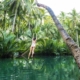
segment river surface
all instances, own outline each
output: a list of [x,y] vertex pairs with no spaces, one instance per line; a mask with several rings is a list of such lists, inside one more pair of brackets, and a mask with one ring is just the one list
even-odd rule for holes
[[29,61],[27,58],[17,59],[0,59],[0,80],[80,80],[80,71],[77,65],[76,64],[74,59],[72,58],[74,57],[68,56],[60,56],[58,57],[34,57],[33,59],[29,59]]

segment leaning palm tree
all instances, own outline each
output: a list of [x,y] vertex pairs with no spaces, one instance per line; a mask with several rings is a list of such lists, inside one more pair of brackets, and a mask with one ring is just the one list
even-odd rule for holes
[[46,9],[50,14],[52,18],[55,23],[56,26],[62,37],[64,41],[69,47],[77,63],[80,69],[80,47],[78,47],[78,46],[74,41],[67,33],[64,29],[63,27],[55,15],[51,8],[45,5],[41,4],[36,1],[36,3],[38,7],[42,7]]

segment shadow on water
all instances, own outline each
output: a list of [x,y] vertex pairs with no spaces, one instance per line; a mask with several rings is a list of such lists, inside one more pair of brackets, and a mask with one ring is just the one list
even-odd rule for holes
[[49,57],[35,58],[28,60],[29,59],[24,60],[26,59],[17,59],[11,60],[13,59],[8,59],[0,60],[0,80],[80,80],[80,71],[77,66],[73,58],[74,57],[68,56],[59,56],[61,57],[57,56],[59,57]]

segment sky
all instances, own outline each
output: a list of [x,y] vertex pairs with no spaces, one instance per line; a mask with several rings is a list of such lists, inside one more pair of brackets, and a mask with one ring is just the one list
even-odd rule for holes
[[68,13],[72,11],[72,9],[75,9],[79,14],[80,10],[80,0],[38,0],[39,3],[42,3],[47,5],[52,8],[52,9],[56,15],[59,15],[61,11],[66,12],[64,13]]

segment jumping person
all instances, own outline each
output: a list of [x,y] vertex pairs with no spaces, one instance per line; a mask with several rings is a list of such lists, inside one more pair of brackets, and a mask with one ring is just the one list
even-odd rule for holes
[[30,47],[30,51],[28,55],[28,59],[31,57],[33,57],[35,48],[36,46],[36,38],[34,36],[32,39],[32,43]]

